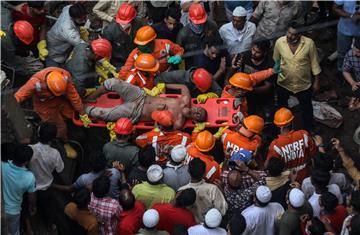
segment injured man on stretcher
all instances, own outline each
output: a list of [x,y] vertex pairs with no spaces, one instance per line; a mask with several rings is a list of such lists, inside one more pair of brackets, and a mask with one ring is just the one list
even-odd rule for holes
[[205,122],[207,119],[207,112],[204,108],[198,107],[191,107],[191,98],[189,90],[186,86],[177,84],[166,84],[166,89],[176,90],[180,90],[181,94],[178,98],[156,97],[148,96],[145,91],[138,87],[118,79],[108,79],[92,94],[87,97],[86,101],[89,102],[95,102],[96,99],[103,94],[109,92],[116,92],[124,102],[123,104],[110,108],[104,108],[93,106],[89,103],[85,108],[85,112],[90,116],[107,121],[117,121],[118,119],[123,117],[131,119],[133,123],[137,123],[139,121],[152,121],[151,114],[153,111],[168,110],[172,113],[174,121],[173,129],[177,130],[182,128],[186,120],[187,119],[191,119],[196,122]]

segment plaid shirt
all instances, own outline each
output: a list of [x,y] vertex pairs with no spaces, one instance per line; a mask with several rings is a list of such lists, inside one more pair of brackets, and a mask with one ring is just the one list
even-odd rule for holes
[[99,226],[99,234],[104,235],[113,235],[117,234],[117,227],[122,209],[120,205],[117,200],[110,198],[111,197],[98,198],[91,194],[91,200],[88,207],[90,211],[96,218],[98,222]]
[[[249,175],[244,172],[241,172],[242,180],[242,184],[240,187],[240,189],[244,189],[248,188],[253,185],[256,181]],[[223,187],[228,187],[228,183],[227,179],[229,171],[230,170],[223,170],[220,176],[222,184],[225,186]],[[266,172],[262,171],[253,171],[257,173],[262,177],[260,178],[264,178],[267,176]]]
[[356,82],[360,82],[360,57],[357,57],[352,49],[350,49],[347,53],[344,59],[343,66],[343,71],[351,73],[355,76],[354,79]]

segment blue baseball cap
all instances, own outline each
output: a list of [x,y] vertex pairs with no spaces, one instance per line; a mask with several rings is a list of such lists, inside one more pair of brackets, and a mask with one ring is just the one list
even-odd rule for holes
[[230,160],[231,161],[239,160],[244,162],[247,163],[252,159],[252,152],[248,150],[244,149],[240,149],[240,150],[232,154]]

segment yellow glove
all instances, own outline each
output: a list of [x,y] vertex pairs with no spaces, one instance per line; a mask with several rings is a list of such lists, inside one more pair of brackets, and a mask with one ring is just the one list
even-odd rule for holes
[[83,123],[83,126],[87,128],[91,127],[89,126],[92,122],[87,114],[82,114],[84,115],[79,115],[80,119]]
[[80,27],[80,38],[84,40],[84,41],[88,41],[89,39],[89,34],[88,30],[84,27]]
[[159,92],[157,95],[164,92],[166,87],[165,84],[166,83],[159,83],[155,86],[158,88]]
[[85,97],[95,92],[96,90],[96,88],[86,88],[85,91]]
[[113,129],[114,129],[115,125],[115,123],[113,122],[108,122],[106,126],[109,131],[110,141],[112,141],[116,139],[116,134]]
[[39,52],[39,56],[40,60],[43,60],[43,62],[48,55],[48,50],[46,49],[47,43],[46,45],[46,40],[41,40],[37,45],[38,50]]
[[144,92],[145,91],[147,95],[152,96],[151,93],[152,95],[152,90],[150,90],[147,88],[143,87]]
[[200,123],[196,123],[194,128],[193,132],[199,132],[205,129],[206,125],[210,124],[207,122],[198,122]]
[[[225,127],[220,127],[217,132],[213,135],[216,139],[219,139],[222,135],[222,134],[225,130],[229,128],[229,126],[223,126]],[[228,124],[226,122],[222,124]]]
[[201,94],[197,96],[197,102],[200,103],[205,103],[208,98],[218,98],[217,94],[216,94],[212,92],[208,92],[210,93]]
[[6,32],[5,32],[1,30],[0,31],[0,38],[2,38],[6,36]]
[[113,66],[109,61],[109,59],[104,58],[100,60],[99,61],[99,62],[104,68],[105,69],[109,71],[115,71],[116,73],[116,67]]
[[95,68],[96,68],[96,73],[100,76],[99,79],[99,83],[102,84],[107,78],[108,80],[108,73],[103,67],[103,66],[97,64]]

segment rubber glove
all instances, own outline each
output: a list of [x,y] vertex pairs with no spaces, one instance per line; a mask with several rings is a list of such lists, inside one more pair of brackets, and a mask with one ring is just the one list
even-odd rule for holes
[[149,88],[143,87],[143,89],[147,95],[152,96],[152,90],[147,89]]
[[37,45],[38,50],[39,52],[39,56],[40,60],[44,61],[45,59],[48,55],[48,50],[46,49],[47,43],[46,45],[46,40],[41,40]]
[[277,60],[273,67],[273,72],[274,74],[278,74],[281,73],[280,62],[280,60]]
[[97,64],[95,68],[96,68],[96,73],[100,76],[99,79],[99,83],[102,84],[107,78],[108,80],[108,73],[103,67],[103,66]]
[[113,122],[108,122],[106,125],[106,126],[109,131],[110,141],[112,141],[116,139],[116,134],[113,129],[114,129],[115,125],[115,123]]
[[[220,127],[217,132],[213,135],[216,139],[219,139],[222,135],[222,134],[225,130],[229,128],[229,126],[223,126],[225,127]],[[228,123],[224,123],[222,124],[226,124]]]
[[181,56],[177,55],[173,56],[171,56],[168,60],[167,62],[170,64],[172,64],[176,65],[181,63],[182,61],[182,60]]
[[115,67],[110,63],[108,59],[104,58],[100,60],[99,59],[99,63],[103,66],[104,69],[111,71],[111,70],[116,72],[116,67]]
[[197,102],[200,103],[205,103],[208,98],[218,98],[218,95],[212,92],[208,92],[210,93],[201,94],[197,96]]
[[83,123],[83,126],[87,128],[91,127],[89,126],[92,122],[87,114],[82,114],[84,115],[79,115],[80,119]]
[[85,91],[85,97],[95,92],[96,90],[96,88],[86,88]]
[[205,129],[206,125],[210,124],[207,122],[198,122],[200,123],[196,123],[194,128],[193,132],[199,132]]
[[80,38],[84,40],[84,41],[88,41],[89,39],[89,34],[88,30],[84,27],[80,27]]
[[0,38],[2,38],[6,36],[6,32],[5,32],[1,30],[0,31]]

